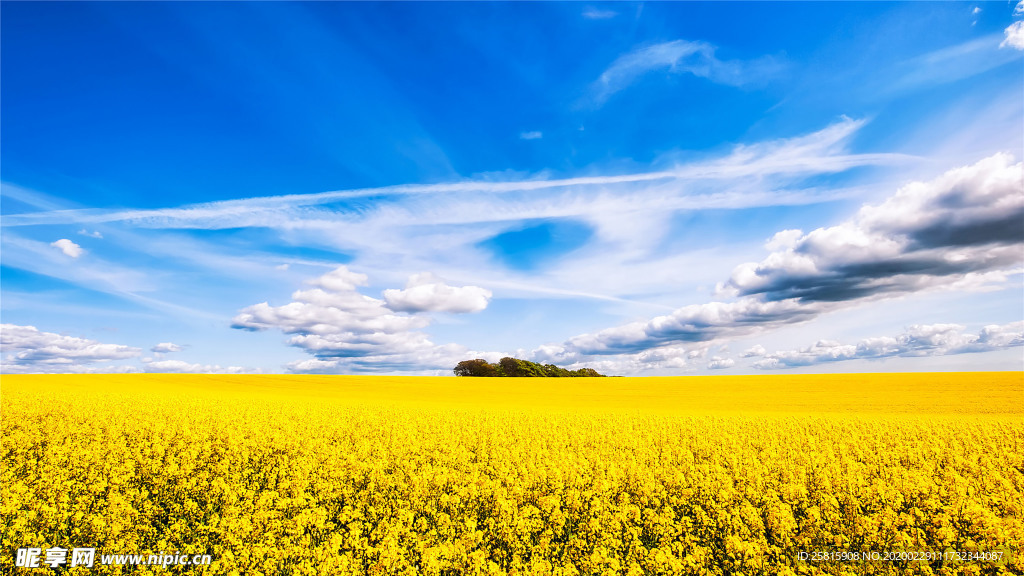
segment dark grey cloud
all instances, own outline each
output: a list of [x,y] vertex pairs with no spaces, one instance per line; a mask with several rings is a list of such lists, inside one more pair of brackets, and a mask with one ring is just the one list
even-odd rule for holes
[[918,291],[960,279],[967,275],[1011,268],[1024,262],[1024,190],[1021,163],[1013,164],[1011,156],[999,154],[967,167],[953,170],[930,182],[909,184],[879,206],[864,206],[856,217],[835,227],[818,229],[806,234],[786,230],[770,243],[777,248],[764,261],[739,266],[725,286],[725,290],[739,296],[759,296],[771,301],[796,298],[803,302],[839,302],[860,300],[874,296]]
[[630,324],[572,338],[560,348],[561,354],[586,355],[610,355],[638,353],[649,349],[676,343],[698,343],[749,335],[770,328],[811,320],[827,310],[824,305],[806,305],[795,299],[780,301],[766,301],[755,298],[743,298],[730,303],[716,302],[684,307],[668,315],[657,317],[649,321]]
[[1024,207],[1014,207],[1005,215],[982,219],[978,221],[958,222],[956,218],[951,221],[935,223],[917,230],[911,234],[912,246],[917,249],[969,246],[980,246],[992,244],[1019,244],[1024,242]]
[[[805,233],[797,230],[782,230],[766,244],[772,252],[762,262],[739,265],[719,291],[722,296],[737,298],[730,302],[712,302],[680,308],[671,314],[572,338],[561,345],[548,345],[533,351],[539,357],[571,362],[581,362],[585,357],[631,354],[674,344],[700,343],[741,337],[815,319],[826,313],[872,300],[942,288],[974,288],[991,281],[1000,281],[1024,264],[1024,235],[1020,232],[1024,210],[1024,186],[1021,163],[1014,164],[1010,155],[998,154],[973,165],[949,171],[934,180],[909,184],[878,206],[864,206],[851,221]],[[821,351],[821,358],[858,354],[857,349],[828,347]],[[780,356],[771,360],[784,363],[790,360]]]

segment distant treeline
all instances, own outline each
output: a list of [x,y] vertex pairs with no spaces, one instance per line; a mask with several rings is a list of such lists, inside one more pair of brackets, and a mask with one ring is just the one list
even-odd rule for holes
[[504,357],[496,364],[492,364],[482,359],[466,360],[458,363],[454,370],[455,376],[496,377],[602,377],[605,376],[590,368],[583,368],[576,370],[569,370],[550,364],[541,365],[541,364],[509,357]]

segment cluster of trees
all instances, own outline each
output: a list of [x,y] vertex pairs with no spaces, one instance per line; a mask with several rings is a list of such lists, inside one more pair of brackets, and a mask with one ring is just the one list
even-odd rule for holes
[[569,370],[550,364],[541,365],[541,364],[509,357],[504,357],[496,364],[492,364],[482,359],[466,360],[458,363],[454,370],[455,376],[496,377],[600,377],[605,376],[590,368],[583,368],[576,370]]

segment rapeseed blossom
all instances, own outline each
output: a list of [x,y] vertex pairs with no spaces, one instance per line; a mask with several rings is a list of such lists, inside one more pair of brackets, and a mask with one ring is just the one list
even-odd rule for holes
[[[9,386],[3,391],[0,521],[4,573],[49,573],[49,568],[14,569],[12,551],[25,547],[88,547],[145,554],[167,551],[212,555],[213,563],[203,567],[126,566],[68,570],[68,574],[364,575],[523,575],[1012,574],[1024,571],[1016,546],[1024,541],[1024,427],[1019,416],[952,414],[692,414],[507,410],[482,405],[477,410],[346,403],[323,399],[182,393],[180,389],[130,391],[48,386]],[[1004,551],[1002,562],[942,561],[838,562],[801,560],[799,554],[815,551],[947,551]]]

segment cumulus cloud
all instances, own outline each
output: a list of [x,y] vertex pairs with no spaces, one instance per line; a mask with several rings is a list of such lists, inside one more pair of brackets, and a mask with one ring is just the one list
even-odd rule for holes
[[68,239],[60,239],[50,244],[50,245],[62,251],[66,255],[72,258],[79,258],[85,251],[78,245]]
[[[309,282],[315,288],[293,292],[291,303],[274,307],[265,302],[244,308],[233,320],[232,327],[247,330],[278,329],[291,336],[286,342],[311,354],[313,359],[292,363],[288,369],[298,372],[379,371],[405,371],[431,369],[449,369],[471,352],[458,345],[436,345],[420,330],[430,323],[429,318],[404,314],[389,306],[389,302],[360,294],[356,288],[367,285],[367,277],[342,266]],[[441,310],[465,312],[482,310],[491,293],[475,287],[452,288],[429,275],[413,276],[406,290],[385,291],[385,296],[403,311]]]
[[1009,46],[1010,47],[1019,50],[1024,50],[1024,21],[1018,21],[1013,23],[1004,30],[1005,37],[1000,46],[1001,48]]
[[218,365],[206,365],[190,363],[179,360],[143,360],[144,371],[150,373],[184,373],[223,374],[235,374],[254,373],[258,371],[236,366],[222,367]]
[[[471,351],[460,345],[454,344],[435,345],[424,337],[406,347],[391,346],[392,342],[365,348],[357,353],[346,350],[332,359],[334,342],[327,342],[327,347],[319,351],[317,357],[290,363],[286,367],[291,371],[297,373],[397,372],[424,374],[451,374],[451,369],[460,361],[470,358],[484,358],[493,363],[506,354]],[[314,352],[311,347],[307,352]]]
[[[866,301],[932,289],[980,289],[990,282],[1005,281],[1006,275],[1020,268],[1024,255],[1024,194],[1021,163],[1013,164],[1010,156],[998,153],[973,165],[949,171],[933,181],[910,183],[880,205],[863,207],[854,219],[833,227],[817,229],[807,234],[791,230],[779,232],[767,244],[773,251],[763,262],[739,265],[728,282],[720,287],[720,294],[737,298],[732,301],[691,305],[645,322],[636,322],[574,337],[560,345],[543,347],[533,352],[580,362],[591,356],[630,354],[675,344],[723,341],[814,319],[826,313]],[[822,345],[822,354],[844,355],[845,350]]]
[[768,301],[796,300],[804,304],[847,301],[927,289],[978,274],[1020,266],[1022,258],[1021,246],[1024,241],[1024,188],[1021,163],[1013,164],[1009,154],[997,154],[973,165],[952,170],[929,182],[915,182],[900,189],[896,194],[877,206],[865,205],[853,219],[830,228],[820,228],[806,234],[790,230],[778,233],[767,245],[774,251],[761,262],[740,265],[723,287],[725,292],[741,296],[757,295]]
[[[60,335],[55,333],[41,331],[32,326],[23,326],[12,324],[2,324],[0,328],[0,347],[3,351],[3,372],[56,373],[95,371],[94,362],[119,360],[137,357],[141,354],[141,350],[133,347],[113,344],[106,344],[93,340]],[[107,371],[122,371],[121,367],[108,367]]]
[[543,138],[543,133],[539,131],[528,131],[520,133],[520,139],[527,140],[534,140]]
[[[1004,40],[1000,43],[1000,48],[1010,47],[1019,50],[1024,50],[1024,21],[1018,21],[1013,23],[1004,30]],[[1020,0],[1016,5],[1012,14],[1016,17],[1024,16],[1024,0]]]
[[767,352],[765,348],[761,345],[755,345],[742,353],[741,357],[745,358],[752,357],[757,357],[764,356]]
[[383,295],[389,309],[400,312],[413,312],[436,311],[456,313],[475,313],[485,309],[492,295],[491,291],[475,286],[451,287],[430,273],[411,276],[404,290],[392,289],[384,290]]
[[703,358],[707,352],[707,346],[692,347],[680,345],[668,345],[651,348],[632,353],[625,353],[612,356],[589,356],[571,347],[563,345],[543,345],[532,351],[519,351],[520,355],[535,362],[556,364],[573,370],[581,368],[592,368],[604,374],[613,375],[628,375],[649,372],[675,373],[690,372],[696,370],[693,360]]
[[5,374],[115,374],[138,373],[142,371],[137,366],[125,364],[109,364],[91,363],[81,364],[73,363],[57,365],[39,365],[9,364],[0,364],[0,373]]
[[708,369],[727,369],[732,367],[735,365],[735,361],[730,358],[725,358],[717,356],[713,356],[709,361],[707,365]]
[[646,322],[637,322],[571,338],[567,343],[567,348],[585,355],[599,355],[631,353],[668,344],[690,342],[695,343],[734,338],[789,324],[813,319],[825,311],[826,306],[802,304],[795,299],[780,301],[762,301],[756,298],[744,298],[731,302],[714,302],[683,307],[670,314],[656,317]]
[[893,337],[877,337],[864,339],[856,344],[843,344],[833,341],[823,340],[804,348],[765,354],[763,359],[754,363],[755,367],[761,369],[777,369],[821,364],[856,359],[876,359],[892,357],[917,357],[986,352],[1014,346],[1024,346],[1024,322],[1015,322],[1010,324],[985,326],[977,335],[963,333],[964,326],[952,324],[916,325],[910,327],[903,333]]
[[155,346],[151,348],[151,351],[158,353],[168,353],[181,351],[182,347],[178,345],[171,343],[167,342],[165,343],[160,343]]
[[315,374],[318,373],[337,373],[343,366],[339,360],[324,360],[312,358],[308,359],[289,363],[288,367],[290,371],[297,373]]
[[600,105],[615,93],[624,89],[644,75],[655,70],[666,70],[673,75],[686,73],[725,85],[738,86],[760,82],[778,71],[779,65],[773,59],[763,58],[753,61],[722,61],[715,56],[716,48],[709,43],[697,41],[675,40],[658,44],[641,47],[619,57],[606,69],[592,86],[595,102]]
[[78,234],[98,239],[102,239],[103,235],[98,231],[93,231],[91,232],[85,229],[78,230]]

